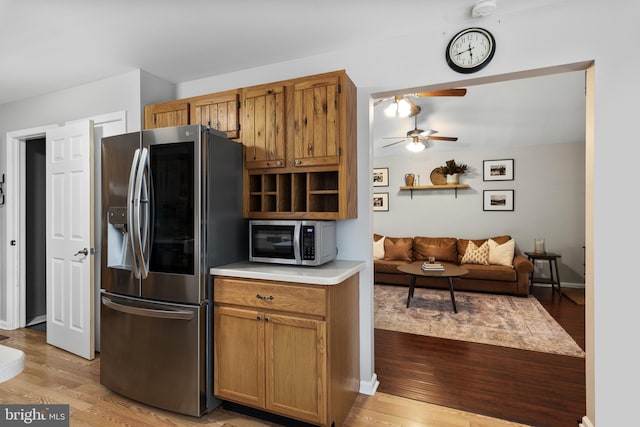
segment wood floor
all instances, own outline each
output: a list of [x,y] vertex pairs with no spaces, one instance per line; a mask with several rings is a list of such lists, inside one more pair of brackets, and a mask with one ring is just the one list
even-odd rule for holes
[[[544,427],[559,427],[574,426],[586,413],[585,359],[502,347],[400,333],[375,329],[375,370],[379,378],[381,392],[530,425]],[[560,298],[557,292],[553,295],[550,288],[534,287],[532,293],[584,350],[585,346],[584,327],[584,306],[577,305],[565,297]]]
[[[443,340],[419,343],[402,334],[376,330],[376,369],[381,385],[375,396],[359,395],[344,425],[348,427],[363,427],[372,425],[430,427],[449,426],[453,427],[552,426],[576,426],[576,420],[585,414],[584,361],[532,352]],[[99,357],[92,361],[88,361],[46,344],[45,334],[27,329],[0,332],[10,337],[0,344],[20,349],[27,355],[25,370],[15,378],[0,384],[0,404],[18,404],[61,403],[70,405],[70,426],[181,426],[212,425],[232,427],[261,427],[273,424],[220,408],[201,418],[187,417],[149,407],[114,394],[99,384]],[[538,298],[584,349],[584,309],[563,298],[560,305],[544,295],[544,288]],[[395,351],[387,349],[395,343]],[[395,360],[389,353],[396,353]]]

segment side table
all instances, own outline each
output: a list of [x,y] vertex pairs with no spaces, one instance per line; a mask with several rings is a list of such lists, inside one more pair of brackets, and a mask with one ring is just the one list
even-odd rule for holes
[[550,278],[544,278],[534,277],[534,271],[531,272],[530,279],[530,286],[533,286],[533,283],[544,283],[551,284],[552,288],[552,293],[555,292],[555,286],[557,286],[560,296],[562,296],[557,259],[561,257],[559,254],[547,252],[541,253],[529,252],[525,252],[525,254],[534,265],[536,260],[548,261],[549,264]]

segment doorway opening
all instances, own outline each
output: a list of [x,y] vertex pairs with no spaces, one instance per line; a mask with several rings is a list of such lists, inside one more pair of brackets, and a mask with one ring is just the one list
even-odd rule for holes
[[46,249],[44,244],[46,238],[46,140],[43,136],[25,141],[25,177],[24,181],[25,189],[24,193],[25,213],[24,219],[25,225],[25,322],[26,327],[46,332]]

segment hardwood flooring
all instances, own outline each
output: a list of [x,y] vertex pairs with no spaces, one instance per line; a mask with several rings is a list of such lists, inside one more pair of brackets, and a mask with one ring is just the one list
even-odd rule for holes
[[[423,341],[413,339],[403,334],[376,330],[376,371],[381,383],[379,391],[373,396],[359,395],[344,425],[348,427],[363,427],[372,425],[430,427],[449,426],[453,427],[552,426],[576,426],[576,420],[585,414],[584,360],[504,348],[438,339]],[[0,332],[9,337],[1,344],[23,350],[27,357],[24,371],[15,378],[0,384],[0,404],[70,404],[70,426],[185,426],[208,425],[232,427],[260,427],[274,424],[221,408],[201,418],[183,416],[154,408],[129,400],[106,389],[99,382],[99,357],[92,361],[88,361],[47,344],[43,332],[26,329]],[[534,293],[584,349],[584,307],[575,305],[567,299],[549,298],[544,291],[534,289]]]
[[[385,393],[539,427],[556,427],[575,426],[586,412],[585,360],[580,358],[480,344],[407,334],[375,329],[375,368],[380,384],[379,390]],[[560,298],[557,292],[553,295],[550,288],[534,287],[532,293],[583,349],[585,345],[584,330],[584,306],[577,305],[565,297]]]
[[[108,390],[99,383],[99,356],[91,362],[47,344],[45,333],[27,328],[11,331],[0,331],[9,337],[2,341],[2,345],[20,349],[26,354],[25,368],[22,373],[0,385],[0,404],[70,404],[70,426],[129,426],[142,427],[207,425],[230,427],[271,427],[275,424],[225,409],[221,407],[200,418],[184,416],[150,407],[123,397]],[[362,427],[374,425],[396,426],[405,425],[415,426],[495,427],[520,426],[520,424],[408,399],[379,392],[375,396],[359,395],[345,423],[344,427]]]

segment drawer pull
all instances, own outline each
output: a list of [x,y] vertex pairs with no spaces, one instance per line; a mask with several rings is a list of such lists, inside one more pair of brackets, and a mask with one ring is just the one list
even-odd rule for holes
[[258,294],[255,296],[259,299],[264,300],[272,300],[275,298],[271,295],[266,296],[259,294]]

